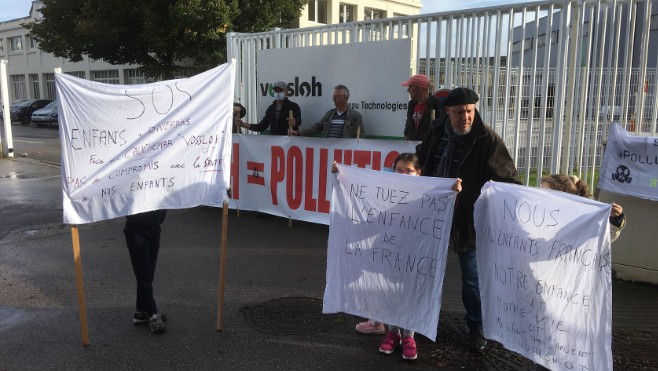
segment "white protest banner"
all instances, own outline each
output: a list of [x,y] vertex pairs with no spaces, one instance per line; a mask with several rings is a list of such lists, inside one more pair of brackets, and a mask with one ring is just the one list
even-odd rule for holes
[[401,175],[339,165],[339,173],[335,178],[331,203],[331,217],[328,248],[326,283],[324,296],[323,313],[343,312],[374,319],[421,333],[431,339],[436,338],[447,252],[456,192],[450,190],[456,179]]
[[615,122],[611,128],[600,173],[598,188],[620,194],[658,201],[658,137],[642,137],[629,134],[625,129]]
[[258,94],[258,122],[262,119],[267,107],[274,101],[273,92],[273,84],[278,81],[284,81],[289,86],[289,99],[300,105],[302,116],[302,128],[307,128],[319,121],[328,110],[334,107],[332,96],[334,87],[339,84],[347,86],[350,90],[349,105],[362,114],[366,136],[382,136],[402,138],[409,99],[405,88],[399,84],[407,80],[410,72],[409,61],[411,39],[392,40],[298,48],[277,48],[257,50],[258,75],[253,88]]
[[611,335],[611,265],[609,227],[610,205],[562,192],[501,183],[488,182],[483,187],[474,212],[477,240],[477,260],[485,337],[499,342],[505,347],[551,370],[612,370]]
[[409,152],[414,153],[417,142],[410,141],[350,139],[340,139],[234,134],[231,173],[232,178],[230,207],[267,213],[274,215],[323,224],[329,224],[329,207],[332,189],[331,183],[326,181],[331,178],[330,170],[333,161],[347,165],[378,170],[390,169],[395,159],[400,153]]
[[63,74],[56,74],[61,129],[63,206],[64,222],[70,224],[83,224],[158,209],[177,209],[203,205],[220,206],[224,200],[229,179],[232,103],[233,98],[234,66],[226,64],[189,78],[142,85],[108,85]]

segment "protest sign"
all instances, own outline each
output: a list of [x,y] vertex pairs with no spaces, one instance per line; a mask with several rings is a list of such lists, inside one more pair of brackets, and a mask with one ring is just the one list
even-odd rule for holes
[[335,178],[331,203],[326,282],[323,313],[343,312],[374,319],[421,333],[432,339],[436,337],[441,301],[441,295],[453,210],[456,194],[451,188],[456,179],[401,175],[338,165],[339,173]]
[[487,182],[483,188],[474,210],[477,239],[477,259],[485,337],[498,341],[504,346],[552,370],[576,369],[581,370],[612,370],[611,335],[611,268],[609,221],[610,205],[562,192],[501,183]]
[[658,137],[643,137],[630,134],[618,124],[614,122],[607,142],[604,159],[602,163],[598,188],[619,194],[633,196],[650,200],[658,201]]
[[233,154],[231,168],[231,194],[230,207],[239,209],[257,211],[279,216],[316,223],[329,224],[329,207],[332,189],[330,169],[333,162],[376,170],[391,170],[394,159],[402,152],[415,152],[415,146],[419,142],[395,140],[337,139],[233,134]]
[[64,222],[70,224],[83,224],[158,209],[177,209],[203,205],[220,206],[225,198],[229,176],[234,67],[229,63],[189,78],[138,85],[108,85],[63,74],[56,74],[61,128],[63,205]]

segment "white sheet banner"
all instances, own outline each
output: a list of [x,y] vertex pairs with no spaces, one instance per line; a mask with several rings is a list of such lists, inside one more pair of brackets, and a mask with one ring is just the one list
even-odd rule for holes
[[612,370],[611,335],[611,264],[609,230],[610,205],[562,192],[501,183],[487,182],[483,188],[474,210],[477,239],[477,259],[485,337],[498,341],[506,348],[518,353],[551,370]]
[[77,78],[64,74],[56,74],[61,129],[63,209],[64,222],[70,224],[83,224],[158,209],[176,209],[204,205],[220,206],[224,200],[230,175],[229,171],[234,71],[234,66],[226,64],[193,77],[142,85],[110,85]]
[[632,135],[616,123],[612,125],[606,148],[603,162],[601,168],[598,188],[617,193],[651,200],[658,201],[658,137],[643,137]]
[[232,192],[231,207],[267,213],[274,215],[323,224],[329,224],[329,207],[332,189],[331,184],[326,181],[331,178],[330,170],[333,161],[348,165],[377,170],[390,169],[395,158],[402,152],[415,152],[415,146],[419,143],[410,141],[339,139],[233,134],[233,154],[231,171],[232,181]]
[[412,176],[339,166],[339,173],[335,178],[331,206],[331,218],[328,247],[326,283],[324,298],[323,313],[343,312],[374,319],[422,333],[432,340],[436,338],[447,252],[456,192],[450,190],[456,179]]

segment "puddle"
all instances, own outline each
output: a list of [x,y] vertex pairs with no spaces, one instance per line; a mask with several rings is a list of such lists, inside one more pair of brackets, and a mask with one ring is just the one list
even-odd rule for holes
[[40,231],[36,230],[28,230],[27,229],[26,234],[31,235],[35,235]]
[[0,331],[6,330],[10,328],[18,325],[26,321],[27,314],[24,309],[5,307],[0,307]]
[[1,176],[1,178],[12,179],[24,179],[35,178],[38,176],[34,175],[30,175],[21,173],[13,172],[9,173],[9,174]]

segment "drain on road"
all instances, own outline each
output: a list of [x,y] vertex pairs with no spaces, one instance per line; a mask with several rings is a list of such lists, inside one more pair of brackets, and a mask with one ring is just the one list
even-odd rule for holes
[[343,314],[322,314],[322,300],[313,298],[303,297],[286,297],[271,300],[251,307],[247,307],[244,309],[247,322],[256,329],[262,332],[275,335],[284,335],[314,332],[325,332],[338,325],[345,322],[345,318]]

